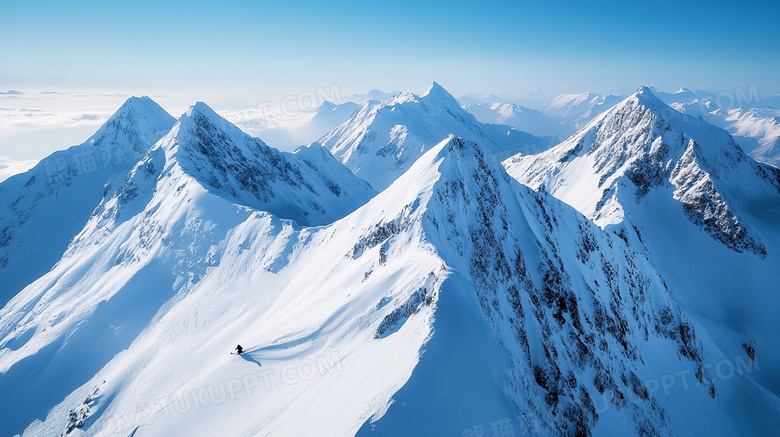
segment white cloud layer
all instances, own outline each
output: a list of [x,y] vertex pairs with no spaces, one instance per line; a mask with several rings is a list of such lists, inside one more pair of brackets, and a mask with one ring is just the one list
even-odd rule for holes
[[0,182],[1,182],[16,174],[24,172],[35,166],[39,162],[36,160],[31,160],[17,161],[6,157],[0,156]]
[[0,155],[16,160],[38,160],[57,150],[63,149],[83,142],[99,128],[122,103],[129,96],[124,94],[88,92],[63,92],[57,91],[29,92],[14,90],[2,90],[0,94]]

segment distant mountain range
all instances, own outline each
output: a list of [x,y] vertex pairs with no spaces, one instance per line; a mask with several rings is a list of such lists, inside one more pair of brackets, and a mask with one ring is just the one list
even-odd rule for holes
[[[754,106],[724,110],[697,103],[709,97],[683,89],[670,95],[644,86],[630,96],[584,94],[558,96],[532,109],[505,102],[458,101],[435,81],[424,94],[371,92],[359,103],[325,103],[296,121],[299,135],[320,134],[293,153],[279,151],[246,132],[252,127],[197,102],[176,120],[148,97],[131,98],[85,143],[56,153],[0,183],[0,431],[0,435],[47,436],[293,435],[430,436],[772,435],[780,425],[780,321],[780,289],[775,278],[780,260],[780,169],[759,161],[739,142],[751,137],[770,152],[771,108]],[[286,130],[266,123],[258,131]]]

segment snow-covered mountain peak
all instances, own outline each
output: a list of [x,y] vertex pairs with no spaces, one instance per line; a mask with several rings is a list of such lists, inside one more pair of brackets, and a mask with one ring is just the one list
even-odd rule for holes
[[[736,212],[740,207],[735,202],[740,199],[777,195],[778,182],[772,171],[759,165],[745,154],[726,131],[709,124],[700,117],[693,118],[685,117],[664,103],[647,87],[640,87],[637,92],[592,121],[572,137],[548,151],[532,157],[521,156],[505,161],[509,172],[520,181],[536,188],[544,187],[603,226],[624,222],[626,208],[639,202],[655,189],[670,189],[673,198],[682,203],[685,215],[714,238],[735,251],[748,251],[764,256],[766,249],[758,236],[754,235]],[[742,193],[747,180],[755,187],[752,193]]]
[[419,96],[410,91],[411,90],[406,90],[396,95],[386,102],[388,106],[401,104],[409,102],[416,102],[419,100]]
[[443,93],[447,95],[451,95],[437,82],[432,80],[432,84],[424,94],[425,95],[427,95],[433,93]]
[[409,168],[425,152],[452,134],[477,142],[503,157],[510,156],[520,151],[527,153],[529,149],[537,151],[549,146],[549,140],[533,136],[508,126],[484,124],[477,121],[475,117],[460,106],[455,98],[435,82],[423,95],[416,95],[408,91],[400,94],[388,101],[379,103],[365,103],[353,113],[347,121],[323,137],[320,141],[328,150],[357,175],[368,181],[377,190],[384,189]]
[[266,146],[260,140],[254,139],[243,132],[237,127],[220,116],[203,102],[198,102],[183,113],[174,126],[155,147],[160,147],[165,150],[168,157],[175,157],[181,161],[194,161],[199,165],[203,157],[213,157],[202,161],[218,164],[221,152],[227,153],[235,145],[245,150],[245,142],[255,143],[255,147]]
[[[491,155],[489,150],[484,150],[480,144],[455,135],[451,135],[436,147],[441,149],[438,154],[437,157],[445,162],[438,168],[441,174],[440,181],[448,181],[469,176],[476,168],[480,168],[488,173],[500,177],[506,172],[501,166],[500,161]],[[473,195],[478,196],[479,192],[474,192]]]
[[156,102],[148,96],[144,96],[138,97],[132,96],[125,101],[112,117],[121,118],[131,116],[140,116],[148,119],[151,123],[155,124],[159,127],[164,128],[165,126],[161,124],[157,119],[161,119],[167,121],[173,120],[173,117],[169,114]]
[[0,184],[0,285],[0,303],[5,303],[24,286],[43,274],[59,260],[71,239],[81,230],[114,182],[120,181],[151,146],[170,130],[176,120],[149,97],[130,97],[85,143],[52,153],[27,172],[18,174]]
[[148,97],[130,97],[100,128],[93,136],[88,139],[87,143],[99,146],[111,144],[129,146],[137,151],[143,150],[151,146],[166,132],[173,126],[176,120],[153,100]]
[[[685,283],[666,281],[647,257],[641,240],[603,230],[546,192],[536,192],[512,180],[496,158],[484,124],[457,124],[438,103],[435,114],[420,110],[426,100],[448,99],[437,91],[402,104],[363,105],[349,130],[370,119],[363,138],[390,132],[400,140],[384,151],[418,148],[397,179],[370,200],[371,190],[317,143],[284,154],[247,135],[200,103],[189,109],[170,132],[129,171],[120,188],[114,186],[58,264],[0,310],[0,392],[15,394],[19,401],[7,402],[7,420],[0,421],[0,434],[51,435],[382,435],[484,435],[484,422],[503,417],[495,434],[574,435],[695,435],[699,434],[762,435],[776,423],[776,398],[752,381],[757,373],[714,379],[724,369],[710,365],[725,358],[707,331],[672,298]],[[647,139],[660,156],[676,158],[663,147],[665,124],[636,97],[580,138],[592,142],[560,164],[593,164],[582,157],[609,161],[609,151],[639,152]],[[684,390],[658,392],[663,375],[686,375]],[[236,341],[245,346],[242,356],[227,356]],[[250,394],[248,378],[265,374]],[[636,131],[624,127],[623,118],[636,121]],[[689,141],[682,149],[694,153],[699,146]],[[303,362],[319,367],[304,375]],[[230,395],[231,381],[245,384]],[[733,414],[735,398],[744,414]],[[431,142],[411,142],[412,134]],[[290,370],[302,377],[289,382]]]
[[318,142],[314,142],[310,144],[298,147],[292,155],[308,162],[311,161],[331,161],[337,163],[334,156]]
[[233,134],[237,135],[241,130],[236,126],[226,120],[210,107],[206,104],[202,102],[199,102],[189,107],[187,111],[181,116],[178,122],[181,128],[187,129],[191,132],[200,135],[204,132],[198,133],[198,128],[203,128],[208,126],[212,126],[220,132]]
[[[776,294],[768,293],[766,284],[775,282],[780,261],[780,170],[758,163],[745,154],[726,131],[708,123],[702,118],[678,113],[662,102],[652,89],[642,88],[622,102],[592,121],[577,133],[556,147],[534,156],[519,156],[503,162],[511,176],[534,189],[543,189],[577,209],[599,225],[647,248],[659,270],[675,288],[675,294],[717,332],[716,341],[721,350],[730,355],[741,354],[753,340],[762,347],[767,365],[776,366],[780,359],[777,346],[766,338],[765,333],[780,330],[775,314],[762,308],[777,306]],[[760,383],[776,394],[780,387],[776,380],[765,378]]]
[[134,110],[139,112],[156,113],[160,114],[165,111],[152,99],[147,96],[143,96],[139,97],[135,96],[130,96],[124,103],[117,112],[121,113],[121,112]]
[[460,106],[455,98],[446,90],[440,85],[434,81],[430,87],[423,93],[418,95],[408,90],[400,93],[385,103],[386,106],[392,106],[410,103],[417,103],[429,108],[436,106],[443,106],[449,108],[460,108]]
[[207,117],[212,118],[222,118],[211,108],[207,104],[203,102],[199,101],[190,107],[185,113],[186,117],[191,117],[197,114]]
[[455,98],[444,88],[441,85],[434,81],[430,87],[420,97],[431,99],[435,99],[440,102],[448,105],[453,105],[460,106]]
[[[581,154],[594,151],[596,147],[602,149],[607,146],[618,148],[599,155],[603,165],[610,161],[621,164],[650,151],[653,145],[651,139],[672,131],[685,137],[685,141],[672,141],[668,146],[680,152],[693,144],[686,140],[694,138],[700,143],[706,139],[711,144],[705,148],[697,148],[697,152],[711,160],[718,160],[724,154],[734,160],[741,160],[743,153],[727,132],[706,122],[700,117],[684,117],[658,97],[650,87],[642,86],[634,93],[607,111],[595,118],[582,129],[564,143],[576,142],[595,133],[614,139],[617,135],[629,135],[628,141],[581,141],[576,153]],[[568,147],[562,144],[556,148]],[[655,155],[660,158],[664,156]]]
[[207,105],[199,102],[189,108],[166,136],[154,146],[165,151],[167,169],[178,167],[187,175],[215,194],[248,207],[272,213],[282,218],[293,220],[302,225],[325,224],[350,212],[374,195],[368,184],[353,175],[319,145],[307,147],[295,154],[281,152],[268,146],[259,139],[250,136],[220,116]]
[[668,111],[664,111],[668,106],[655,95],[649,86],[640,86],[634,94],[631,95],[618,105],[616,106],[634,105],[638,105],[654,112],[657,117],[664,117],[665,115],[669,115]]
[[635,94],[640,95],[644,95],[648,94],[652,95],[653,94],[651,88],[643,85],[644,86],[640,86],[635,93]]

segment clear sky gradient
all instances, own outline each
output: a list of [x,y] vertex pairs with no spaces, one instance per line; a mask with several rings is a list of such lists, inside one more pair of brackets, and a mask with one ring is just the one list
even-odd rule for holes
[[755,83],[768,92],[777,93],[780,62],[780,1],[759,2],[601,1],[362,1],[192,1],[178,2],[137,0],[125,2],[25,0],[0,5],[3,24],[0,28],[0,88],[94,89],[132,91],[241,94],[243,90],[265,88],[272,93],[337,83],[349,93],[375,88],[388,89],[423,88],[435,79],[455,93],[523,93],[539,88],[552,92],[607,91],[646,84],[669,89],[684,85],[690,88],[731,88]]
[[[239,108],[337,83],[344,96],[373,89],[424,91],[434,79],[455,95],[492,93],[520,97],[538,88],[549,94],[569,92],[631,92],[641,85],[653,85],[672,92],[682,86],[694,89],[727,90],[756,84],[762,95],[780,93],[780,1],[663,1],[643,2],[621,1],[370,1],[191,1],[135,0],[126,2],[25,0],[0,2],[0,91],[89,91],[153,96],[176,116],[198,99],[220,110]],[[4,133],[0,125],[0,149]]]

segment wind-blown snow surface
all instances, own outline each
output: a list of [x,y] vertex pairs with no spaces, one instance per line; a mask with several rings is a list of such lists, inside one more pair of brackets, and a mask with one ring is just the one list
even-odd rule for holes
[[363,103],[347,121],[320,139],[320,143],[358,176],[369,182],[375,190],[380,191],[387,187],[402,174],[425,152],[451,134],[456,134],[470,140],[480,142],[486,150],[504,159],[517,153],[535,153],[548,148],[555,144],[552,138],[540,138],[504,125],[481,124],[474,116],[462,109],[457,102],[443,87],[435,83],[420,97],[408,91],[399,94],[389,101],[381,102],[370,100]]
[[780,291],[776,280],[780,257],[780,172],[773,167],[757,163],[745,154],[728,133],[701,120],[683,117],[660,101],[646,87],[642,89],[597,119],[559,146],[535,156],[519,156],[504,162],[511,176],[534,188],[543,189],[576,208],[598,224],[617,233],[627,240],[647,247],[651,258],[679,300],[710,332],[718,346],[727,356],[752,355],[764,370],[755,374],[753,378],[775,395],[780,394],[780,379],[774,370],[780,365],[780,343],[769,333],[780,332],[780,323],[776,316],[780,303]]
[[[231,130],[198,104],[131,171],[122,187],[108,194],[54,269],[26,288],[0,311],[0,387],[18,397],[4,406],[3,434],[25,431],[24,435],[217,435],[446,435],[507,415],[540,435],[580,433],[645,435],[694,432],[759,435],[778,425],[778,401],[745,375],[718,381],[704,365],[724,358],[705,331],[676,304],[664,282],[636,246],[599,229],[574,210],[544,193],[536,193],[512,180],[496,160],[468,141],[452,137],[431,148],[398,180],[357,210],[327,226],[304,227],[261,210],[235,201],[249,198],[209,184],[220,164],[227,168],[233,161],[230,154],[215,154],[208,167],[194,168],[183,152],[207,143],[191,129],[217,127],[209,138],[228,136]],[[641,381],[677,372],[698,374],[688,391],[652,392]],[[239,358],[226,352],[240,342],[247,352]]]

